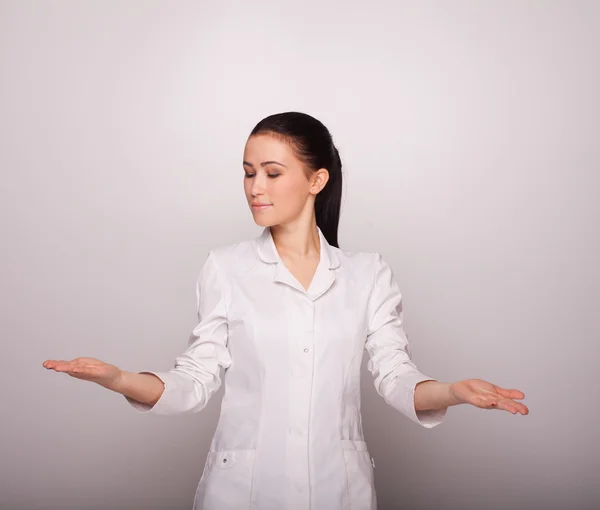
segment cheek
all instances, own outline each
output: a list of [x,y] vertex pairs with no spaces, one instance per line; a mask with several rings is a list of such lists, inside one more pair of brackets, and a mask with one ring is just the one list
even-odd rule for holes
[[273,194],[273,198],[277,197],[280,200],[284,201],[288,204],[295,204],[303,202],[306,200],[308,186],[307,182],[301,181],[297,179],[275,179],[272,185]]

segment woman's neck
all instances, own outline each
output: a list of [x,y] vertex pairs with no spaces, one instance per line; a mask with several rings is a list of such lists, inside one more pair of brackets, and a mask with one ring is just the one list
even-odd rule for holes
[[320,238],[314,215],[309,222],[296,222],[292,224],[278,225],[271,227],[271,232],[276,248],[280,255],[298,259],[307,258],[318,257],[320,253]]

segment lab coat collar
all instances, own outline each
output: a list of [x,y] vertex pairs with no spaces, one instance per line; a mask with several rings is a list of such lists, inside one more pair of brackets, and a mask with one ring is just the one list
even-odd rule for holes
[[268,264],[277,264],[273,279],[278,282],[284,283],[306,294],[314,300],[326,292],[331,286],[335,279],[335,269],[339,267],[340,263],[339,259],[319,228],[318,229],[320,240],[320,259],[319,264],[308,289],[304,289],[285,266],[278,253],[271,234],[270,228],[266,227],[260,237],[257,238],[257,250],[260,260]]
[[[257,239],[257,249],[259,257],[264,263],[280,263],[281,259],[278,253],[269,227],[265,227],[262,233]],[[317,227],[320,239],[320,261],[324,263],[329,269],[335,269],[340,266],[340,261],[327,241],[320,228]]]

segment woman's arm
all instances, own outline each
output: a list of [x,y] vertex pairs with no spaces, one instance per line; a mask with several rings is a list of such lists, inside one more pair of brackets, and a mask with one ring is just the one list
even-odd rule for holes
[[[227,300],[229,295],[228,289],[217,266],[215,253],[211,250],[202,268],[196,286],[198,321],[191,334],[186,351],[176,357],[173,368],[168,371],[145,371],[137,373],[126,373],[121,382],[121,391],[133,407],[140,412],[152,412],[156,414],[178,414],[196,412],[204,408],[211,397],[221,385],[221,369],[227,369],[232,361],[228,346]],[[125,391],[133,392],[140,397],[127,395]]]
[[414,404],[417,411],[437,410],[446,408],[458,404],[452,399],[448,383],[443,383],[433,380],[419,382],[415,387],[414,398]]
[[112,389],[117,392],[123,394],[124,396],[146,405],[153,406],[157,403],[164,391],[165,386],[162,380],[156,375],[149,373],[137,373],[122,371],[120,377]]
[[64,360],[46,360],[43,364],[44,368],[66,373],[75,378],[94,382],[108,389],[145,404],[153,406],[160,398],[164,390],[164,385],[161,379],[148,372],[135,373],[123,371],[116,366],[94,358],[80,357],[70,361]]
[[[442,423],[447,410],[440,405],[445,400],[443,392],[438,389],[433,396],[434,402],[424,402],[429,411],[421,412],[416,406],[415,392],[417,384],[420,387],[432,380],[431,376],[421,373],[411,358],[408,339],[403,327],[402,297],[390,267],[383,259],[380,254],[376,253],[371,263],[374,269],[373,282],[367,305],[368,326],[365,347],[369,355],[367,367],[373,375],[376,390],[389,405],[401,412],[415,422],[427,428],[431,428]],[[430,408],[431,403],[435,405],[435,409]]]
[[158,414],[178,414],[202,410],[221,384],[220,374],[221,368],[228,368],[232,360],[227,346],[228,338],[225,297],[212,251],[202,268],[197,283],[197,299],[198,321],[190,336],[188,348],[176,358],[173,369],[161,372],[145,371],[136,373],[123,371],[116,366],[93,358],[77,358],[70,361],[62,360],[46,360],[43,364],[44,368],[66,373],[75,378],[91,381],[123,395],[134,408],[141,412],[152,412]]
[[461,404],[469,404],[486,409],[501,409],[515,414],[519,412],[523,415],[530,413],[526,405],[514,401],[522,399],[526,396],[521,391],[514,389],[506,389],[479,379],[471,379],[451,383],[443,383],[431,380],[418,383],[415,389],[414,397],[415,409],[419,411],[438,410]]

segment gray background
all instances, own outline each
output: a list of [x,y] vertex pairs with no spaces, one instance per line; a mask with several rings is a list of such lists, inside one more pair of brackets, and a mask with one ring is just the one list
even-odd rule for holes
[[0,458],[0,509],[189,509],[218,414],[220,393],[201,414],[166,418],[136,414],[119,394],[42,368],[44,359],[93,356],[132,371],[171,368],[174,357],[185,349],[195,317],[194,282],[208,249],[258,235],[243,197],[241,157],[246,136],[256,122],[274,111],[301,110],[318,117],[331,129],[345,164],[346,178],[340,241],[346,250],[380,251],[393,267],[405,299],[406,327],[419,369],[446,382],[475,377],[523,390],[532,413],[526,417],[462,406],[450,409],[445,424],[433,430],[423,430],[385,405],[365,370],[363,407],[367,440],[376,462],[376,482],[381,509],[600,509],[598,410],[600,205],[599,148],[600,2],[537,1],[342,2],[106,1],[0,1],[0,148],[2,387]]

